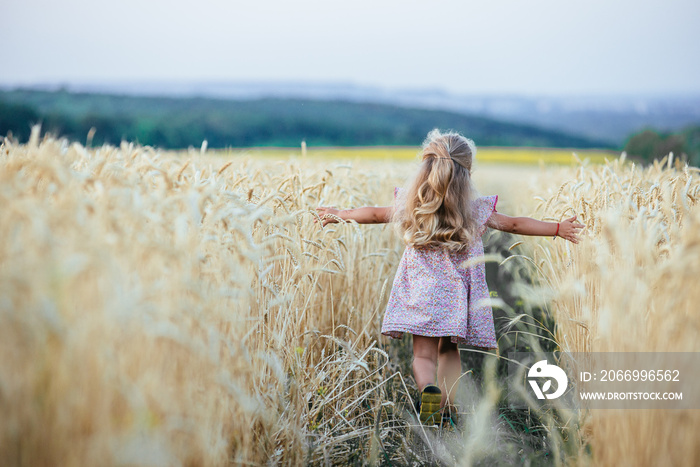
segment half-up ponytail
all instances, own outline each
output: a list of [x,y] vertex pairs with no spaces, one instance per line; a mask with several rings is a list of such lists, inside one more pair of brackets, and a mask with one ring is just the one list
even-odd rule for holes
[[423,144],[422,162],[416,177],[406,194],[405,203],[396,210],[396,221],[406,243],[415,247],[442,247],[454,251],[460,251],[468,246],[477,234],[477,226],[472,211],[472,202],[474,194],[470,175],[475,148],[473,142],[456,133],[441,134],[438,130],[432,130]]

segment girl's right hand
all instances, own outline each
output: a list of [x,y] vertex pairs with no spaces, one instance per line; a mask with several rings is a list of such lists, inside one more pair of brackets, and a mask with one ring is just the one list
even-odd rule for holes
[[578,234],[579,230],[585,227],[584,225],[579,223],[575,222],[577,217],[575,214],[574,216],[560,223],[559,227],[559,231],[557,235],[573,243],[579,243]]
[[[340,218],[339,214],[341,210],[331,207],[317,207],[316,210],[318,215],[321,220],[323,227],[330,223],[338,223]],[[318,222],[315,218],[313,222]]]

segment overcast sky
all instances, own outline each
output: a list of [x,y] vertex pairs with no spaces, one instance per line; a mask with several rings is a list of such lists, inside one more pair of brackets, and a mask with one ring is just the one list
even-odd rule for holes
[[358,0],[343,2],[328,0],[256,0],[244,1],[206,0],[187,1],[175,0],[0,0],[2,61],[0,83],[7,84],[161,81],[284,81],[339,82],[392,88],[428,88],[460,93],[563,94],[700,93],[700,0],[547,0],[409,1]]

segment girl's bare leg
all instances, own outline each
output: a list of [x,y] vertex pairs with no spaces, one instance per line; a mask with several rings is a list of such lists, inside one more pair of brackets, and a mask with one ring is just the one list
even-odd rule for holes
[[436,373],[438,358],[438,349],[440,337],[432,337],[413,335],[413,354],[414,352],[413,367],[414,377],[419,391],[422,391],[429,384],[435,384]]
[[442,392],[442,398],[441,407],[453,404],[457,389],[457,383],[461,375],[461,361],[458,349],[457,344],[452,343],[450,337],[441,337],[439,341],[438,352],[438,365],[437,370],[438,384]]

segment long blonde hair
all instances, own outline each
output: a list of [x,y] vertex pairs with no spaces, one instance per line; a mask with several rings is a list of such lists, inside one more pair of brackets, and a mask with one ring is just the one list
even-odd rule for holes
[[439,247],[458,252],[464,250],[477,236],[478,225],[472,211],[472,203],[476,195],[471,179],[472,164],[476,149],[472,141],[455,132],[442,133],[436,129],[430,132],[423,144],[422,161],[417,175],[405,193],[405,199],[398,200],[394,220],[406,244],[420,248]]

